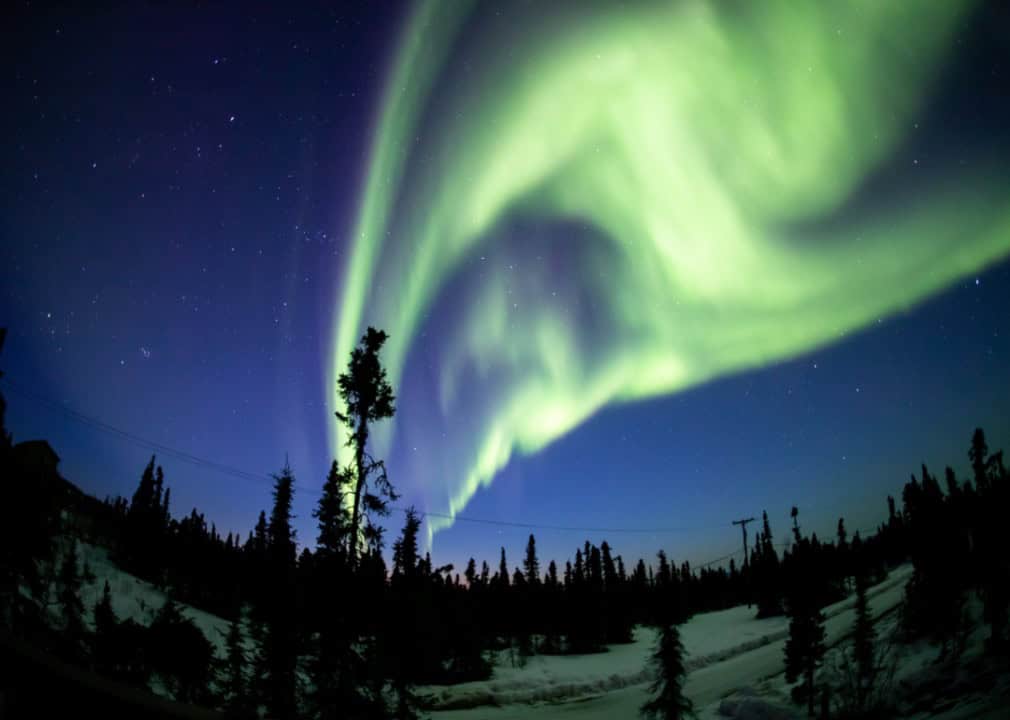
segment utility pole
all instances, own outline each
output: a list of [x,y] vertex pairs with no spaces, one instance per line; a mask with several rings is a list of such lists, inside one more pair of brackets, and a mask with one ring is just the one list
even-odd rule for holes
[[732,525],[740,525],[742,530],[744,554],[744,566],[748,566],[748,557],[747,534],[746,528],[747,524],[754,521],[754,516],[749,518],[732,521]]
[[749,567],[749,563],[747,541],[747,533],[746,528],[747,524],[754,521],[754,517],[732,521],[732,525],[740,525],[742,530],[744,553],[744,562],[742,568],[742,572],[745,584],[745,588],[747,599],[748,608],[751,607],[750,579],[751,573]]

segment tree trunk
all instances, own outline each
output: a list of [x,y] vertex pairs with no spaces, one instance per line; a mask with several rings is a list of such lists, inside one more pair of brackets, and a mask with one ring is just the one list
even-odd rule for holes
[[365,430],[365,421],[362,417],[358,422],[357,439],[355,450],[356,476],[350,540],[350,564],[352,569],[356,567],[358,554],[358,549],[360,514],[359,510],[361,493],[364,485],[364,472]]

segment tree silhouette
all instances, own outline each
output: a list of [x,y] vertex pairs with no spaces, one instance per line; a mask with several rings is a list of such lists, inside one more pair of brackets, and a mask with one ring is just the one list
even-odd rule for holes
[[167,685],[176,700],[189,703],[212,704],[216,699],[211,691],[214,676],[213,649],[209,641],[191,620],[183,616],[177,603],[169,598],[159,611],[147,632],[148,637],[147,646],[151,667]]
[[[393,391],[386,378],[386,372],[379,360],[379,353],[388,336],[384,331],[369,327],[352,353],[347,370],[338,377],[338,393],[344,405],[344,411],[336,413],[337,418],[350,430],[346,443],[354,451],[354,479],[350,533],[350,555],[352,567],[357,561],[359,532],[362,509],[381,512],[385,507],[384,498],[395,500],[396,495],[388,481],[382,461],[373,460],[367,452],[371,423],[393,417],[395,412]],[[376,475],[375,492],[368,492],[368,476]]]
[[266,533],[267,539],[265,575],[268,579],[264,600],[265,629],[262,658],[266,694],[264,700],[270,714],[279,720],[289,720],[296,715],[295,693],[296,689],[297,636],[296,611],[292,586],[295,578],[295,533],[291,526],[291,513],[294,477],[287,463],[279,475],[274,475],[275,482],[273,494],[274,503]]
[[986,441],[984,432],[982,428],[976,428],[973,434],[971,445],[968,456],[972,466],[976,488],[978,491],[983,493],[987,491],[989,486],[989,480],[987,469],[988,447]]
[[222,686],[225,701],[224,708],[226,717],[230,720],[250,720],[255,717],[255,708],[249,695],[246,669],[248,658],[243,645],[242,628],[245,622],[244,613],[240,612],[239,618],[231,622],[225,641],[224,676]]
[[118,620],[112,607],[110,586],[107,579],[104,583],[102,597],[96,602],[93,612],[95,631],[92,641],[92,652],[96,666],[99,671],[112,674],[115,664],[115,637]]
[[[790,683],[801,681],[792,691],[793,699],[797,702],[807,701],[808,715],[813,716],[814,701],[816,693],[815,674],[823,658],[825,647],[824,617],[820,609],[820,594],[817,568],[818,558],[816,535],[809,539],[801,537],[791,556],[788,572],[789,578],[786,599],[786,610],[790,618],[789,633],[785,646],[786,680]],[[797,513],[794,508],[793,516],[795,521]]]
[[63,557],[58,574],[58,591],[57,600],[60,611],[62,627],[61,643],[64,653],[73,660],[79,660],[83,654],[83,645],[85,637],[85,628],[83,620],[83,604],[79,597],[81,577],[78,567],[77,540],[71,540]]
[[755,574],[758,610],[757,617],[764,618],[782,614],[782,610],[780,566],[778,555],[774,548],[767,512],[763,512],[762,525],[762,530],[755,544],[755,552],[751,559],[752,570]]
[[534,535],[530,534],[528,540],[525,557],[523,563],[523,570],[526,582],[529,586],[534,586],[538,585],[540,581],[539,574],[539,563],[536,552],[536,547]]
[[316,544],[317,552],[321,557],[331,557],[335,559],[344,559],[347,555],[350,532],[350,519],[348,515],[348,504],[349,487],[354,481],[351,470],[342,470],[334,459],[327,476],[317,508],[313,512],[313,516],[317,519],[319,531]]
[[499,568],[497,576],[499,586],[503,588],[508,587],[510,583],[506,557],[505,549],[502,545],[500,553],[500,559]]
[[410,507],[406,511],[405,525],[400,538],[393,544],[393,570],[392,575],[394,583],[398,580],[406,582],[411,581],[417,577],[419,560],[418,547],[418,535],[420,527],[420,520],[414,508]]
[[[867,598],[867,583],[865,572],[859,568],[856,573],[855,581],[856,591],[855,617],[853,632],[853,646],[856,665],[857,687],[857,702],[859,709],[864,707],[876,675],[874,651],[874,642],[876,633],[869,610]],[[859,539],[857,534],[853,544]]]
[[656,646],[650,660],[657,677],[650,688],[650,693],[655,696],[640,708],[640,712],[643,717],[664,720],[679,720],[693,714],[692,702],[683,695],[683,688],[686,671],[684,660],[684,650],[677,627],[667,620],[661,627]]
[[399,607],[412,609],[411,613],[401,612],[389,618],[393,631],[387,641],[390,650],[388,659],[392,670],[392,688],[396,696],[394,715],[398,720],[412,720],[417,717],[418,700],[413,691],[414,679],[431,663],[432,645],[431,620],[433,613],[430,606],[431,578],[430,559],[420,560],[418,550],[418,536],[421,522],[414,508],[410,506],[405,513],[405,523],[400,538],[394,541],[392,583]]

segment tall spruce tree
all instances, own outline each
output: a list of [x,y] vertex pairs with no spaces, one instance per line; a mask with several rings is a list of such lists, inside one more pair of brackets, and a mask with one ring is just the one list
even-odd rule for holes
[[[373,459],[367,451],[372,423],[393,417],[395,397],[379,359],[379,354],[388,337],[385,332],[369,327],[352,353],[347,368],[338,378],[338,392],[345,409],[335,414],[348,430],[347,444],[353,451],[354,484],[351,501],[350,556],[352,567],[357,562],[360,527],[362,512],[372,510],[380,512],[386,508],[385,499],[395,500],[397,496],[388,481],[382,461]],[[374,488],[369,488],[369,476],[375,476]]]
[[684,659],[684,650],[677,626],[668,621],[661,625],[657,643],[651,658],[651,662],[656,678],[649,690],[653,697],[639,709],[643,717],[661,720],[680,720],[693,714],[692,703],[683,693],[686,670]]
[[295,534],[291,525],[294,476],[287,463],[281,473],[274,476],[275,482],[273,493],[274,503],[267,529],[266,567],[265,574],[269,581],[265,589],[265,630],[262,656],[265,685],[265,703],[270,714],[279,720],[292,720],[296,714],[296,684],[297,638],[296,609],[293,589],[296,555]]

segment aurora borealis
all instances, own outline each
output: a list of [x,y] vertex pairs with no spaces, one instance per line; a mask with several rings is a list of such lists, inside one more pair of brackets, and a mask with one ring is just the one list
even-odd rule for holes
[[164,466],[176,516],[198,507],[219,530],[246,534],[269,501],[270,476],[289,459],[297,480],[294,509],[299,543],[311,545],[317,531],[312,512],[331,460],[343,450],[334,422],[335,380],[351,346],[370,323],[390,333],[383,356],[397,397],[397,417],[376,427],[374,446],[402,497],[386,528],[390,546],[409,504],[421,510],[437,562],[494,561],[504,545],[513,564],[532,530],[543,558],[566,559],[583,540],[609,541],[628,561],[666,548],[675,560],[707,561],[738,549],[739,533],[728,521],[768,510],[775,533],[784,534],[794,503],[809,528],[830,533],[842,514],[851,530],[873,527],[911,470],[962,460],[972,428],[983,424],[993,448],[1010,446],[1010,129],[1010,7],[998,2],[562,2],[436,2],[159,5],[84,7],[21,3],[9,9],[6,156],[0,246],[0,319],[10,330],[0,361],[13,437],[50,439],[67,477],[97,496],[131,494],[152,451]]
[[[1010,198],[998,179],[1006,166],[981,161],[954,176],[917,178],[908,192],[893,193],[886,206],[866,207],[859,193],[895,156],[928,101],[938,67],[948,60],[956,31],[971,7],[964,3],[780,3],[745,7],[708,3],[643,3],[632,8],[580,3],[545,20],[542,8],[511,7],[492,19],[467,17],[459,4],[423,4],[406,29],[380,114],[344,285],[338,294],[333,367],[337,370],[366,323],[386,328],[392,337],[386,357],[395,383],[409,377],[410,348],[447,282],[455,283],[452,304],[460,309],[435,356],[430,402],[406,421],[446,430],[437,442],[452,461],[413,464],[430,509],[454,514],[516,454],[535,453],[609,404],[675,393],[708,380],[808,352],[922,300],[1010,252]],[[558,243],[544,236],[535,243],[515,237],[551,221],[569,224],[564,265],[577,268],[574,279],[542,267]],[[451,61],[454,52],[466,57],[465,71]],[[436,518],[429,526],[435,532],[452,522]]]

